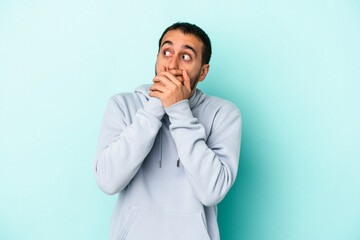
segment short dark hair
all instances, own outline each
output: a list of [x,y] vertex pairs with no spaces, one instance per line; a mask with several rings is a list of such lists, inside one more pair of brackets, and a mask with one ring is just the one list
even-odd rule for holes
[[161,37],[159,40],[159,48],[158,52],[160,51],[161,43],[164,36],[167,32],[171,30],[175,30],[179,29],[180,30],[185,34],[192,34],[199,38],[202,42],[203,43],[202,56],[202,64],[208,64],[210,60],[211,54],[211,43],[209,38],[207,34],[199,27],[194,24],[192,24],[185,22],[177,22],[167,28],[166,28]]

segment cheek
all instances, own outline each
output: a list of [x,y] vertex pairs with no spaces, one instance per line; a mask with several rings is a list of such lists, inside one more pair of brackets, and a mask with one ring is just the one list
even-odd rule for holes
[[161,71],[161,67],[162,65],[160,61],[158,59],[156,62],[155,69],[156,73],[160,72]]
[[189,70],[191,69],[186,69],[186,71],[190,79],[193,80],[196,76],[196,71],[193,69]]
[[162,66],[167,66],[167,62],[166,59],[162,58],[164,57],[158,56],[156,59],[156,69],[159,70],[160,70]]

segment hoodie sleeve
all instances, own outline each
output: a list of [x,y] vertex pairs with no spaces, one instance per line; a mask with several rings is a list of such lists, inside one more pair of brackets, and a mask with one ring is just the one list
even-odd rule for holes
[[210,206],[218,204],[223,199],[234,183],[237,173],[240,153],[242,120],[240,111],[234,104],[227,102],[218,110],[213,121],[213,126],[210,134],[206,141],[205,127],[194,117],[190,108],[188,100],[183,100],[164,109],[169,116],[171,124],[169,128],[176,145],[181,163],[183,164],[186,174],[198,199],[206,206]]
[[93,169],[98,186],[106,193],[112,195],[124,189],[137,172],[145,158],[153,146],[156,136],[162,124],[161,120],[165,112],[159,99],[151,97],[149,101],[145,103],[143,108],[139,109],[136,113],[131,124],[127,125],[125,120],[126,118],[126,109],[129,104],[121,101],[115,96],[109,99],[101,124],[96,156],[94,160]]

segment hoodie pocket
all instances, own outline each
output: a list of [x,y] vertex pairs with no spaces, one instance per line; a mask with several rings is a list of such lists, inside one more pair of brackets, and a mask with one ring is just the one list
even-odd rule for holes
[[120,239],[133,240],[149,239],[166,240],[172,239],[177,240],[210,240],[200,212],[191,214],[185,214],[173,213],[155,209],[145,208],[132,208],[132,209],[123,226]]

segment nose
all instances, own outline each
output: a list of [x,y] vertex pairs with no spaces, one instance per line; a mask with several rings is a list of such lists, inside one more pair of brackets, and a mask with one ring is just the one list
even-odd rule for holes
[[175,56],[173,56],[170,61],[168,67],[169,70],[174,69],[178,69],[179,66],[177,57]]

